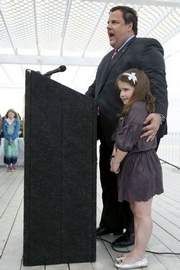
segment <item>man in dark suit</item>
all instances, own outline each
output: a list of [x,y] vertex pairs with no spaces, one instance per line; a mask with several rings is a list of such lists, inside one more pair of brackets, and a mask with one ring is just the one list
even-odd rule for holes
[[110,10],[109,18],[107,28],[110,44],[114,49],[107,54],[102,60],[98,68],[94,83],[90,86],[86,94],[92,97],[96,100],[98,113],[98,136],[101,142],[100,149],[100,176],[102,188],[103,209],[99,228],[97,230],[97,235],[103,235],[109,233],[121,233],[120,237],[112,243],[117,247],[127,246],[134,243],[134,229],[132,213],[127,202],[117,203],[117,190],[116,175],[110,172],[110,160],[112,151],[113,143],[111,138],[117,124],[118,116],[122,109],[122,104],[115,86],[115,82],[118,75],[128,69],[133,68],[138,68],[144,70],[149,77],[151,82],[151,90],[156,99],[156,112],[151,114],[146,118],[143,136],[147,136],[147,141],[152,140],[157,132],[158,140],[167,132],[166,120],[168,103],[167,98],[167,86],[165,76],[165,66],[163,56],[163,48],[157,40],[148,38],[137,38],[137,24],[138,18],[135,10],[126,6],[117,6]]

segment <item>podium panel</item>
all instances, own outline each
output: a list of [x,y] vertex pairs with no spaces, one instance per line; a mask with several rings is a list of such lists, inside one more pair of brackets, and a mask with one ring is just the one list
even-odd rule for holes
[[76,262],[90,262],[95,261],[96,257],[96,109],[93,100],[75,91],[33,71],[26,71],[25,121],[25,167],[24,210],[24,245],[23,264],[26,266],[49,264],[71,263]]

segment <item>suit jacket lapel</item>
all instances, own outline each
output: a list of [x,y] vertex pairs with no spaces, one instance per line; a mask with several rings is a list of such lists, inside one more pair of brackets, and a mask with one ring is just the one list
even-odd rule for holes
[[120,57],[122,57],[122,55],[126,52],[130,45],[132,40],[134,40],[134,38],[128,42],[117,54],[111,62],[112,62],[111,68],[112,67],[119,61]]
[[108,75],[110,71],[111,60],[112,54],[110,53],[112,52],[108,53],[105,57],[103,61],[100,65],[102,65],[102,67],[100,69],[100,73],[98,75],[98,88],[97,86],[96,91],[95,95],[97,96],[99,92],[100,92],[103,87],[106,80],[106,78]]
[[127,51],[130,46],[134,41],[136,37],[133,38],[128,42],[127,43],[117,54],[118,55],[115,55],[114,59],[111,59],[112,57],[113,50],[112,53],[107,55],[108,59],[107,58],[106,66],[104,68],[105,71],[104,72],[102,80],[101,85],[97,91],[97,96],[102,90],[104,85],[108,79],[109,76],[112,71],[113,67],[120,61],[120,59],[125,52]]
[[111,68],[112,58],[112,54],[111,54],[107,56],[107,60],[105,66],[104,65],[104,70],[102,80],[102,85],[104,85],[104,82],[108,76],[109,73]]

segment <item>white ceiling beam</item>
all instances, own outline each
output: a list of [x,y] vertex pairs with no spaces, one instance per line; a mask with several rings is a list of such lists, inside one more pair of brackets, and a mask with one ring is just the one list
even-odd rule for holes
[[[128,5],[140,5],[151,6],[155,6],[159,7],[159,6],[163,7],[167,7],[180,8],[180,4],[179,0],[177,2],[157,0],[126,0],[113,0],[114,6],[117,5],[123,5],[121,4]],[[93,0],[93,2],[105,2],[112,3],[112,0],[97,0],[99,1]],[[91,2],[92,2],[92,0],[88,0]],[[85,1],[89,1],[87,0],[82,0]]]
[[72,4],[72,0],[67,0],[67,4],[66,9],[65,16],[62,29],[61,36],[62,42],[61,40],[60,54],[62,57],[63,53],[63,49],[65,36],[68,22],[70,13],[71,6]]
[[35,0],[33,2],[34,17],[34,23],[35,31],[36,45],[38,55],[40,55],[40,51],[39,44],[38,35],[37,20],[36,4]]
[[2,20],[4,24],[8,37],[11,45],[15,55],[16,53],[17,55],[17,50],[14,45],[13,42],[13,41],[10,34],[8,27],[3,14],[1,10],[0,9],[0,14],[2,18]]
[[[170,34],[164,37],[164,39],[163,43],[165,43],[169,40],[171,39],[179,33],[180,33],[180,28],[179,21],[178,19],[177,26],[173,31],[172,30]],[[179,14],[176,10],[176,14],[178,18],[179,16]],[[172,18],[171,19],[172,21]],[[173,22],[174,24],[174,21]]]
[[102,58],[90,57],[92,58],[88,57],[81,58],[83,57],[79,57],[63,56],[65,57],[57,56],[44,56],[24,55],[6,55],[2,54],[4,55],[0,55],[0,64],[18,64],[47,65],[63,65],[82,66],[97,66],[101,59]]
[[102,18],[106,9],[108,4],[106,3],[99,17],[97,22],[94,27],[93,31],[92,31],[89,39],[87,44],[86,45],[83,50],[82,57],[84,57],[87,49],[88,49],[88,47],[93,38],[96,31],[98,27],[98,25],[99,25]]
[[144,33],[144,36],[146,36],[150,35],[151,32],[153,32],[153,30],[159,26],[159,24],[160,26],[162,22],[171,14],[173,14],[173,10],[168,11],[165,15],[164,13],[163,17],[159,17],[159,20],[158,18],[150,29],[146,29],[148,30]]

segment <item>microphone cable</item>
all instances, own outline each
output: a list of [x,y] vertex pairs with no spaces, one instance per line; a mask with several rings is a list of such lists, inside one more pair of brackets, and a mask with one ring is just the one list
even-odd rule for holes
[[[180,252],[161,252],[149,250],[145,250],[145,252],[153,254],[162,255],[180,255]],[[115,251],[121,253],[127,253],[130,251],[126,250],[120,250],[114,247],[112,243],[112,242],[109,241],[101,237],[96,237],[97,240],[101,240],[109,244],[110,244],[111,248]]]

